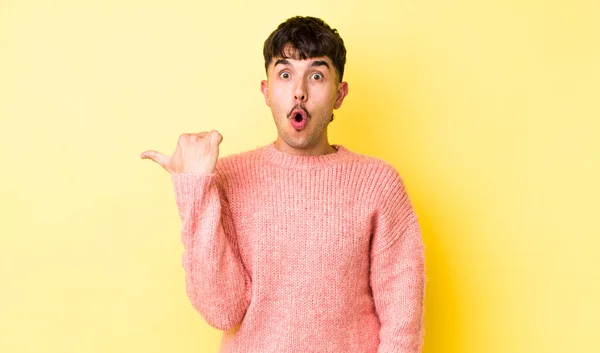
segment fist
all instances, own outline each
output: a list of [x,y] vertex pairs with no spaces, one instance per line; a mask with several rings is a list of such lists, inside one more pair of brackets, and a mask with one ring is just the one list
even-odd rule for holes
[[156,151],[152,150],[145,151],[139,156],[143,159],[150,159],[159,164],[171,174],[183,173],[202,174],[210,174],[214,172],[219,154],[219,146],[222,140],[222,136],[215,130],[208,132],[203,132],[195,134],[184,134],[180,135],[175,150],[171,156],[166,156]]

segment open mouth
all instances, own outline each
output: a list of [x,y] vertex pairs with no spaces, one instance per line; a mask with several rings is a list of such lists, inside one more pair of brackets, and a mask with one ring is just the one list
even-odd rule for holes
[[306,126],[309,117],[307,112],[305,110],[301,109],[295,109],[291,112],[290,117],[290,121],[294,129],[298,131],[303,130]]

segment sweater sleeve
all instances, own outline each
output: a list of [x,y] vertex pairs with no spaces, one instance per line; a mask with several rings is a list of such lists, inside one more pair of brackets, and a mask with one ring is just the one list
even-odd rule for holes
[[375,216],[371,252],[371,265],[370,280],[375,306],[381,325],[378,353],[421,353],[424,335],[424,309],[425,287],[424,247],[417,218],[400,177],[395,169],[391,169],[381,186],[378,210]]
[[221,330],[228,330],[240,324],[250,303],[250,278],[241,261],[234,230],[225,196],[221,195],[217,180],[217,173],[207,175],[185,174],[173,174],[172,179],[178,208],[182,223],[181,230],[181,237],[184,247],[182,262],[185,273],[186,291],[193,306],[210,325]]

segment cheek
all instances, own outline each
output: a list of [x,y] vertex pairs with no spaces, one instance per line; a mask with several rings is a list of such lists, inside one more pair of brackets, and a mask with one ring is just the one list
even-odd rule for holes
[[284,87],[274,87],[269,91],[273,93],[268,97],[270,98],[271,108],[274,114],[281,114],[286,111],[291,107],[288,107],[289,103],[289,99],[286,99],[287,96]]
[[336,100],[336,91],[331,88],[332,87],[314,86],[311,93],[310,91],[308,96],[313,98],[313,99],[321,104],[325,104],[330,105],[334,104]]
[[270,97],[270,107],[272,111],[275,116],[279,116],[284,109],[284,105],[282,102],[281,97],[280,97],[276,94],[271,96]]
[[280,87],[276,85],[272,85],[268,87],[269,95],[269,97],[272,103],[276,103],[279,102],[281,94],[281,87]]

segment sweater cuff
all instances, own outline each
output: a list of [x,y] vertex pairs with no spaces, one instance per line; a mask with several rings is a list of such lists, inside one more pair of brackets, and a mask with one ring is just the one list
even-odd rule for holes
[[177,203],[180,208],[185,204],[191,202],[195,203],[199,202],[206,190],[214,180],[216,176],[215,173],[207,174],[176,173],[171,176]]

